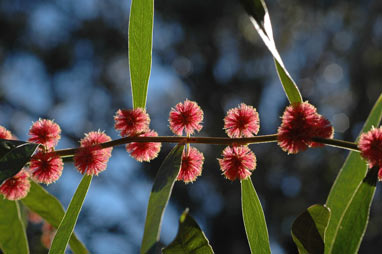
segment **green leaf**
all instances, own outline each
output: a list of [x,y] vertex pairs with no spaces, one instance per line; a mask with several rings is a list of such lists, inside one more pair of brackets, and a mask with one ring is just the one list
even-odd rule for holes
[[[367,166],[365,160],[363,160],[358,152],[350,152],[333,185],[329,194],[326,204],[331,209],[331,215],[325,237],[325,253],[335,253],[333,247],[338,237],[343,238],[342,233],[347,235],[347,242],[357,242],[357,250],[361,241],[367,225],[368,215],[372,198],[374,194],[375,188],[374,184],[369,181],[369,176],[365,178],[367,171]],[[379,126],[382,115],[382,94],[378,99],[364,125],[362,132],[366,132],[370,130],[372,126]],[[346,224],[348,219],[358,221],[358,224],[350,228],[346,228]],[[353,208],[360,211],[367,214],[354,214]],[[336,245],[341,244],[336,242]],[[359,196],[362,197],[360,201]]]
[[263,0],[241,0],[242,5],[250,17],[250,19],[256,30],[268,49],[273,55],[277,71],[282,85],[290,103],[302,102],[302,98],[299,90],[296,84],[288,72],[284,65],[280,55],[276,47],[275,42],[273,37],[273,33],[272,29],[271,22],[267,8]]
[[35,151],[39,145],[37,144],[20,141],[0,139],[0,155],[2,155],[0,159],[0,185],[7,179],[17,174],[24,166],[30,159],[32,155]]
[[149,200],[146,217],[144,232],[141,248],[141,253],[155,253],[159,249],[158,243],[160,235],[160,230],[163,214],[171,194],[173,186],[180,169],[182,153],[185,145],[176,145],[167,156],[160,167],[155,179]]
[[177,235],[174,241],[167,246],[167,247],[162,250],[162,253],[167,254],[176,254],[180,253],[189,254],[212,254],[214,253],[205,235],[198,225],[196,221],[188,214],[188,208],[182,214],[179,221],[179,227]]
[[307,253],[315,254],[319,254],[324,253],[324,237],[327,225],[329,221],[330,215],[330,210],[325,206],[316,204],[311,206],[305,211],[297,217],[292,226],[292,237],[298,249],[300,254],[309,254]]
[[25,254],[29,253],[29,249],[25,229],[20,213],[19,205],[17,201],[10,201],[1,197],[0,198],[0,248],[4,254]]
[[244,224],[247,237],[251,251],[251,253],[271,253],[270,248],[268,233],[265,219],[261,204],[258,197],[252,182],[251,177],[241,181],[241,188],[242,210]]
[[145,108],[150,73],[152,60],[152,38],[153,32],[154,0],[132,0],[130,14],[128,40],[129,61],[133,103],[134,108],[140,107]]
[[[64,209],[60,202],[52,195],[46,191],[43,187],[36,183],[31,180],[31,188],[28,194],[25,198],[21,200],[25,206],[27,206],[29,209],[38,214],[45,220],[55,228],[59,228],[58,227],[61,221],[65,214]],[[89,253],[85,246],[80,242],[74,232],[70,239],[69,243],[72,250],[75,254],[85,254]]]
[[49,251],[49,254],[64,254],[66,247],[73,232],[76,223],[85,198],[91,183],[92,177],[88,175],[84,175],[74,195],[64,216],[58,228]]

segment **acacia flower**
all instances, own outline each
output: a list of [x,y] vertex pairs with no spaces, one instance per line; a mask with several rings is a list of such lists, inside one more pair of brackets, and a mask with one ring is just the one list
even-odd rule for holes
[[178,103],[175,107],[171,109],[169,116],[169,120],[170,128],[173,133],[177,135],[182,135],[184,129],[186,135],[193,134],[195,130],[199,132],[202,128],[202,125],[200,124],[203,119],[203,112],[196,102],[190,101],[187,99],[182,103]]
[[223,158],[218,160],[222,171],[226,178],[233,181],[237,178],[241,180],[245,179],[250,176],[252,171],[256,168],[256,158],[254,153],[246,146],[228,146],[223,150],[222,154]]
[[48,148],[52,148],[57,145],[58,141],[60,138],[61,130],[58,124],[52,121],[53,120],[42,119],[37,120],[39,121],[34,122],[32,126],[29,131],[29,133],[30,137],[28,141],[44,145]]
[[63,162],[61,158],[53,153],[47,153],[40,151],[34,155],[31,159],[30,164],[30,168],[33,179],[40,183],[50,184],[50,183],[54,182],[59,179],[62,173],[63,167]]
[[302,103],[294,103],[286,108],[282,117],[282,123],[278,130],[278,144],[283,150],[289,153],[296,153],[305,150],[309,147],[316,147],[322,145],[312,141],[312,137],[333,138],[333,129],[329,121],[316,112],[316,108],[307,102]]
[[81,145],[74,157],[74,163],[76,167],[82,174],[93,175],[97,175],[106,169],[107,163],[111,155],[111,149],[108,148],[104,149],[99,145],[100,141],[105,140],[111,140],[109,136],[102,132],[98,131],[99,132],[92,132],[85,134],[85,138],[80,141]]
[[242,103],[237,107],[229,110],[224,120],[224,128],[228,136],[232,138],[243,137],[252,137],[258,133],[259,129],[259,117],[258,113],[254,107]]
[[[126,149],[130,154],[133,158],[140,162],[144,161],[148,162],[153,159],[156,158],[161,148],[161,143],[155,142],[132,142],[126,145]],[[139,134],[139,137],[154,137],[158,136],[157,132],[153,131],[154,130],[149,130],[148,132],[141,134]]]
[[177,177],[177,180],[182,180],[186,183],[192,182],[196,180],[197,177],[201,175],[204,158],[203,154],[193,147],[189,147],[189,149],[187,152],[183,151],[182,158],[181,168]]
[[150,118],[144,109],[140,108],[135,108],[137,109],[133,109],[123,110],[119,109],[114,117],[115,123],[114,128],[119,131],[122,137],[135,135],[142,132],[146,132],[149,128]]
[[373,128],[369,131],[361,135],[360,138],[358,146],[361,152],[361,156],[367,160],[370,168],[376,166],[380,167],[378,174],[378,178],[381,182],[382,178],[382,127],[378,128]]
[[0,139],[12,139],[12,135],[11,132],[4,127],[2,126],[0,126]]
[[4,181],[0,187],[0,192],[6,199],[11,200],[17,200],[21,199],[25,197],[29,191],[30,187],[29,176],[27,172],[23,169],[14,176]]

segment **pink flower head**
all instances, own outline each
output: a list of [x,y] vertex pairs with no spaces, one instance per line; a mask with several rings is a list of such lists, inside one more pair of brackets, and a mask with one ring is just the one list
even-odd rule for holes
[[286,108],[282,117],[282,123],[278,130],[278,144],[283,150],[289,153],[296,153],[305,150],[309,147],[316,147],[322,145],[312,141],[313,137],[329,138],[333,138],[333,129],[329,121],[317,113],[315,107],[307,102],[295,103]]
[[[126,145],[126,149],[130,154],[133,158],[140,162],[144,161],[148,162],[153,159],[156,158],[161,148],[161,143],[155,142],[132,142]],[[139,137],[154,137],[158,136],[157,132],[153,131],[154,130],[149,130],[148,132],[141,134],[139,134]]]
[[42,227],[41,243],[45,248],[50,249],[51,245],[52,242],[56,233],[56,230],[52,225],[45,221]]
[[62,173],[63,167],[63,163],[62,159],[58,156],[51,153],[45,153],[40,151],[34,155],[31,159],[30,164],[30,168],[32,176],[37,182],[42,183],[49,184],[59,179]]
[[128,136],[132,136],[142,132],[146,132],[149,128],[150,118],[144,109],[140,108],[124,110],[119,109],[114,117],[115,122],[115,126],[114,126],[116,130],[120,131],[120,135],[123,137]]
[[11,200],[17,200],[21,199],[25,197],[29,191],[30,187],[29,177],[28,173],[24,170],[22,169],[21,171],[14,176],[4,181],[0,187],[0,192],[6,199]]
[[259,116],[255,108],[242,103],[237,107],[229,110],[224,120],[224,128],[228,136],[232,138],[243,137],[252,137],[258,133],[259,129]]
[[369,167],[379,166],[380,170],[378,174],[379,180],[381,180],[382,178],[382,171],[381,173],[382,167],[382,127],[378,128],[373,128],[369,131],[365,133],[363,133],[360,137],[358,146],[361,152],[361,156],[367,160],[368,162]]
[[58,141],[60,138],[61,130],[58,124],[52,121],[53,120],[42,119],[37,120],[39,121],[34,122],[32,126],[29,131],[29,133],[30,137],[28,141],[44,145],[48,148],[52,148],[57,145]]
[[180,170],[178,175],[177,180],[182,180],[186,183],[192,182],[196,180],[197,177],[201,175],[204,158],[203,154],[193,147],[190,147],[190,148],[186,154],[184,150],[182,156],[182,162]]
[[13,138],[11,132],[7,130],[7,129],[2,126],[0,126],[0,139],[11,139]]
[[[98,131],[93,131],[86,134],[85,133],[85,137],[80,141],[80,143],[82,147],[95,145],[98,144],[107,142],[111,141],[111,138],[103,132],[102,133],[99,129]],[[102,150],[109,159],[111,157],[112,147],[110,147],[108,148],[102,149]]]
[[112,147],[103,149],[99,144],[102,142],[109,141],[112,139],[103,132],[97,131],[99,132],[91,132],[85,135],[85,137],[80,141],[81,145],[80,149],[77,152],[74,157],[74,163],[76,167],[82,174],[86,173],[88,175],[97,175],[106,169],[108,161],[111,155]]
[[223,151],[222,156],[223,154],[223,159],[218,159],[221,169],[226,178],[232,181],[238,178],[241,180],[245,179],[250,176],[252,171],[256,168],[256,158],[254,153],[246,146],[227,146]]
[[186,135],[193,134],[195,130],[199,131],[202,129],[202,125],[200,124],[203,119],[203,112],[196,102],[190,101],[187,99],[182,103],[178,103],[175,107],[170,110],[169,118],[170,128],[174,134],[178,135],[182,135],[184,129]]
[[41,223],[43,220],[40,215],[39,215],[36,213],[32,211],[28,211],[28,219],[31,223],[36,224]]

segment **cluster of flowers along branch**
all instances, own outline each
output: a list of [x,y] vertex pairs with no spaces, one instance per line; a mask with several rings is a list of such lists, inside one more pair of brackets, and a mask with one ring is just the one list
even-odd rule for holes
[[[382,127],[373,129],[366,133],[362,134],[358,144],[333,139],[333,128],[328,120],[318,113],[315,107],[307,102],[293,104],[286,107],[282,117],[282,121],[277,134],[260,136],[254,136],[258,133],[260,126],[259,115],[255,108],[242,103],[237,107],[229,110],[224,119],[224,129],[229,138],[197,137],[191,137],[195,132],[202,130],[203,112],[196,102],[186,100],[172,108],[169,115],[169,127],[176,136],[169,136],[160,137],[157,132],[149,128],[150,118],[147,112],[142,108],[118,110],[114,116],[115,128],[122,135],[121,139],[113,140],[103,132],[99,131],[88,132],[82,140],[79,148],[54,150],[60,138],[61,130],[58,124],[51,120],[41,119],[33,123],[29,131],[29,142],[40,144],[38,150],[32,157],[29,164],[29,169],[25,168],[14,176],[4,181],[0,187],[0,192],[6,199],[15,200],[24,198],[28,193],[30,186],[29,178],[40,183],[49,184],[58,180],[62,173],[64,157],[74,157],[74,165],[81,174],[96,175],[105,170],[114,146],[124,144],[130,155],[138,161],[149,161],[156,158],[161,148],[161,142],[169,142],[186,144],[182,157],[182,161],[177,179],[186,183],[195,181],[197,177],[201,175],[204,158],[203,154],[194,147],[190,147],[190,143],[218,144],[227,145],[218,161],[223,174],[228,179],[232,181],[238,179],[242,180],[248,178],[256,167],[256,156],[247,145],[256,143],[275,142],[287,153],[294,154],[305,150],[310,147],[318,147],[328,145],[361,152],[361,156],[367,160],[369,167],[379,166],[378,180],[382,180]],[[0,126],[0,139],[13,139],[12,134],[6,129]]]

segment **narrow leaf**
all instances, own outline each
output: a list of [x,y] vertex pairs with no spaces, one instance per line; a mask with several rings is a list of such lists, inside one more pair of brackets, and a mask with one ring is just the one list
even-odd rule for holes
[[[60,202],[52,195],[46,191],[43,187],[36,183],[31,180],[31,188],[27,196],[22,200],[23,204],[27,206],[31,210],[35,212],[41,216],[45,220],[55,228],[59,228],[58,227],[61,221],[65,214],[64,209]],[[69,241],[71,249],[75,254],[86,254],[89,252],[86,248],[78,239],[74,233],[73,233]]]
[[296,84],[288,72],[284,65],[280,55],[277,49],[274,41],[273,34],[270,17],[266,6],[264,0],[241,0],[242,5],[250,17],[250,19],[256,30],[268,49],[273,55],[277,71],[281,82],[287,97],[290,103],[302,102],[302,98],[299,90]]
[[148,83],[151,69],[152,57],[152,44],[153,26],[154,6],[153,0],[132,0],[130,14],[129,26],[128,43],[130,73],[132,92],[133,104],[134,108],[140,107],[145,109],[148,86]]
[[0,185],[7,179],[17,174],[24,166],[30,159],[32,155],[35,151],[39,145],[37,144],[24,142],[22,141],[8,140],[0,139],[0,153],[2,156],[0,159]]
[[17,201],[10,201],[0,196],[0,248],[4,254],[25,254],[29,253],[28,241],[27,240],[24,223],[23,222],[20,213],[19,205]]
[[70,237],[72,234],[76,223],[85,198],[91,183],[92,177],[88,175],[84,175],[74,195],[64,216],[58,228],[52,243],[51,248],[49,251],[49,254],[63,254],[69,241]]
[[320,205],[316,204],[311,206],[305,211],[297,217],[292,226],[292,237],[298,249],[300,254],[319,254],[324,253],[324,237],[327,225],[329,221],[330,215],[330,211],[327,207]]
[[[367,167],[366,163],[357,152],[350,152],[333,185],[329,194],[326,204],[331,209],[331,215],[325,237],[325,253],[334,253],[332,248],[338,233],[342,226],[342,222],[349,206],[353,207],[352,203],[357,197],[357,195],[364,195],[363,202],[357,204],[363,207],[358,209],[369,209],[370,203],[374,193],[372,185],[361,187],[364,182],[365,177],[367,173]],[[382,115],[382,94],[377,101],[364,125],[362,132],[366,132],[370,130],[372,126],[378,126],[380,123]],[[366,229],[367,221],[367,216],[362,224],[365,226],[353,228],[358,231],[358,233],[351,231],[348,236],[349,237],[348,241],[353,238],[355,239],[359,234],[361,237]],[[362,239],[358,237],[359,242]]]
[[160,167],[156,176],[150,196],[147,211],[144,232],[141,249],[141,253],[153,253],[158,250],[158,243],[160,235],[160,230],[163,214],[171,194],[173,186],[180,169],[182,153],[185,145],[176,145],[167,156]]
[[244,224],[247,237],[251,251],[251,253],[271,253],[270,248],[268,233],[265,219],[261,204],[258,197],[252,182],[251,177],[241,181],[241,189],[242,211]]
[[204,233],[200,228],[196,221],[188,214],[188,208],[182,214],[179,221],[179,227],[177,235],[174,241],[161,251],[165,254],[176,254],[180,253],[189,254],[212,254],[214,253],[210,244]]

